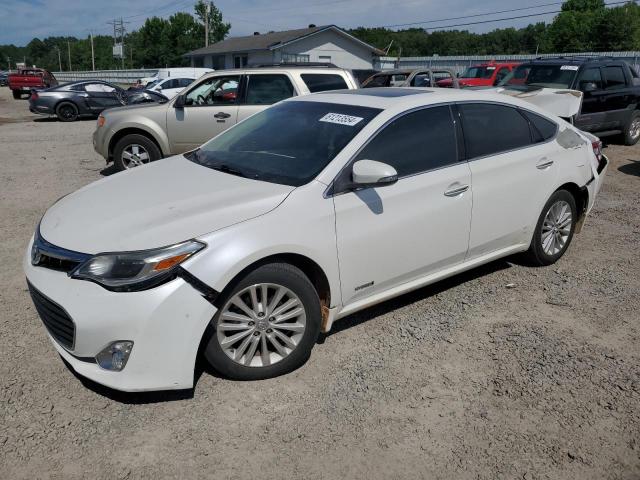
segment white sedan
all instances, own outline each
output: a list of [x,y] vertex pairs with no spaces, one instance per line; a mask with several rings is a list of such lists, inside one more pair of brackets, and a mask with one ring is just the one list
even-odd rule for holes
[[169,99],[171,99],[177,95],[188,86],[195,81],[195,78],[189,78],[185,77],[175,78],[172,77],[155,81],[145,87],[147,89],[160,93]]
[[306,362],[320,332],[328,332],[334,321],[369,306],[505,256],[525,251],[534,264],[550,265],[564,254],[593,205],[608,164],[597,139],[536,107],[503,95],[472,91],[376,88],[361,90],[327,92],[286,100],[249,118],[195,150],[103,179],[59,200],[44,214],[23,261],[32,297],[56,350],[79,374],[116,389],[129,391],[192,388],[199,351],[220,374],[237,379],[260,379],[288,373]]

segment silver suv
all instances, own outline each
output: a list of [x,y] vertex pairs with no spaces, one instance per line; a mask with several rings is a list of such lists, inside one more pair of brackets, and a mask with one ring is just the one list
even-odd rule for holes
[[357,88],[357,83],[349,71],[333,67],[302,67],[282,66],[226,70],[213,72],[198,79],[172,100],[164,104],[132,106],[106,110],[99,116],[93,138],[94,149],[109,162],[113,161],[117,170],[124,170],[168,156],[192,150],[244,119],[275,103],[290,97],[322,91]]

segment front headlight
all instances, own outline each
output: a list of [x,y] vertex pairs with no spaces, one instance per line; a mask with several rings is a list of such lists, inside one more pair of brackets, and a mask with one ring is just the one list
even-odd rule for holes
[[176,267],[197,252],[205,247],[204,243],[191,240],[178,244],[156,249],[130,252],[97,254],[88,260],[71,273],[71,278],[91,280],[111,290],[124,291],[135,291],[151,288],[173,277]]

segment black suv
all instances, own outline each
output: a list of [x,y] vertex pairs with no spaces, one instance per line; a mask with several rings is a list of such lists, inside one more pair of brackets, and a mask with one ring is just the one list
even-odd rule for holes
[[640,78],[637,72],[625,62],[611,57],[589,57],[574,56],[568,57],[539,58],[519,65],[501,85],[507,88],[527,91],[539,88],[572,89],[583,91],[581,111],[571,119],[578,128],[595,134],[601,137],[613,135],[622,135],[626,145],[634,145],[640,138],[640,113],[639,109],[640,91]]

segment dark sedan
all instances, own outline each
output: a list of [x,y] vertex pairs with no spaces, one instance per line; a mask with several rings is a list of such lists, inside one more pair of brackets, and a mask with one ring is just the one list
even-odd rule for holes
[[8,84],[8,72],[1,71],[0,74],[0,86],[7,86]]
[[74,121],[83,116],[95,117],[105,109],[131,104],[153,102],[160,103],[167,100],[164,96],[145,91],[130,93],[115,85],[100,80],[87,80],[66,84],[43,90],[33,91],[29,100],[29,109],[32,113],[47,115],[56,115],[60,121]]

